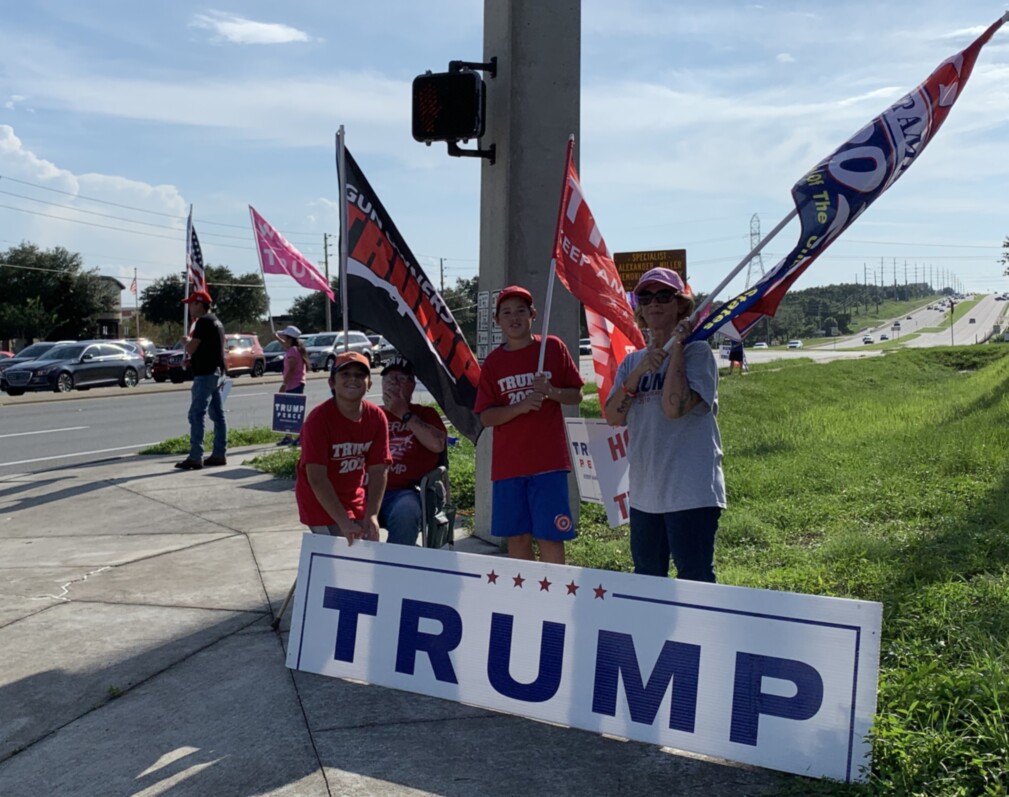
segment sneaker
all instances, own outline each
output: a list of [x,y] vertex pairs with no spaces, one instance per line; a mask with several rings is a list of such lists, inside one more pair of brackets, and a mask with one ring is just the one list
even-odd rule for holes
[[212,456],[205,459],[203,464],[208,467],[221,466],[227,465],[227,461],[225,456]]
[[[174,466],[175,468],[185,470],[198,470],[204,468],[204,463],[187,457],[187,458],[180,462],[177,462]],[[207,460],[208,464],[209,460]]]
[[286,437],[277,442],[277,446],[281,447],[285,446],[289,446],[295,443],[290,437]]

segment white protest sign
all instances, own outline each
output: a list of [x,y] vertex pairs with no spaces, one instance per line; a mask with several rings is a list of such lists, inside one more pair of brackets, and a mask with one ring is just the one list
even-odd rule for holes
[[882,610],[876,603],[685,581],[361,541],[349,546],[344,538],[306,534],[303,541],[286,666],[327,676],[344,677],[573,727],[815,777],[828,777],[848,782],[863,780],[870,764],[868,733],[875,710]]
[[616,527],[629,522],[629,483],[628,434],[626,427],[612,427],[602,419],[565,418],[565,422],[572,462],[582,500],[594,503],[600,503],[605,507],[609,526]]

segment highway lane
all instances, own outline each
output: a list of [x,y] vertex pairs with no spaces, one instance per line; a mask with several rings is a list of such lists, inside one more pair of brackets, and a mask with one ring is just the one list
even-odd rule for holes
[[[169,438],[188,434],[189,385],[174,386],[145,383],[142,387],[129,391],[118,388],[97,388],[87,392],[66,395],[42,394],[13,398],[6,395],[0,405],[0,476],[22,473],[31,473],[132,453]],[[269,426],[272,418],[272,397],[279,387],[278,379],[253,379],[239,377],[225,405],[229,426],[233,428]],[[320,374],[309,379],[306,392],[309,407],[314,407],[330,396],[326,379]],[[368,399],[381,404],[380,378],[376,372]],[[427,402],[433,398],[418,385],[414,401]]]

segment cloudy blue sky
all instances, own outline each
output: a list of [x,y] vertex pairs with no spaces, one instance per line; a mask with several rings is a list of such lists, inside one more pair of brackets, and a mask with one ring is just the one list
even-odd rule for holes
[[[443,257],[447,283],[477,273],[479,166],[476,160],[448,158],[442,145],[425,148],[410,137],[410,85],[415,74],[443,70],[450,59],[482,59],[481,0],[377,0],[371,3],[335,3],[329,0],[145,3],[122,1],[35,0],[6,7],[0,33],[0,250],[25,240],[81,252],[87,265],[128,282],[137,268],[141,287],[184,266],[184,217],[191,202],[206,259],[243,273],[258,270],[246,206],[251,203],[313,261],[322,260],[323,232],[338,232],[333,136],[340,123],[347,128],[348,144],[418,258],[434,276]],[[838,3],[645,0],[583,0],[581,174],[586,196],[612,251],[686,247],[691,281],[701,291],[711,290],[748,251],[751,216],[757,214],[765,233],[791,210],[790,188],[806,171],[998,18],[1007,6],[983,0],[901,2],[852,0]],[[1009,290],[998,261],[1009,219],[1009,24],[984,48],[970,83],[937,137],[906,176],[869,209],[800,280],[796,287],[860,279],[864,269],[902,283],[929,268],[955,273],[969,290]],[[302,290],[278,276],[267,279],[274,312],[283,311]],[[797,224],[770,242],[763,256],[768,267],[794,246]]]

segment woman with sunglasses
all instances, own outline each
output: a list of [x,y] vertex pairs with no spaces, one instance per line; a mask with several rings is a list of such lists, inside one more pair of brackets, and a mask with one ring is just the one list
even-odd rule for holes
[[[726,506],[720,435],[716,420],[718,368],[711,350],[703,340],[684,344],[692,329],[688,319],[695,307],[692,292],[675,271],[658,267],[643,274],[636,287],[637,316],[643,323],[649,347],[628,355],[622,362],[603,410],[610,425],[629,427],[630,502],[630,541],[635,573],[667,577],[671,558],[681,579],[715,582],[714,545],[721,510]],[[673,343],[668,354],[663,348],[671,339]]]

